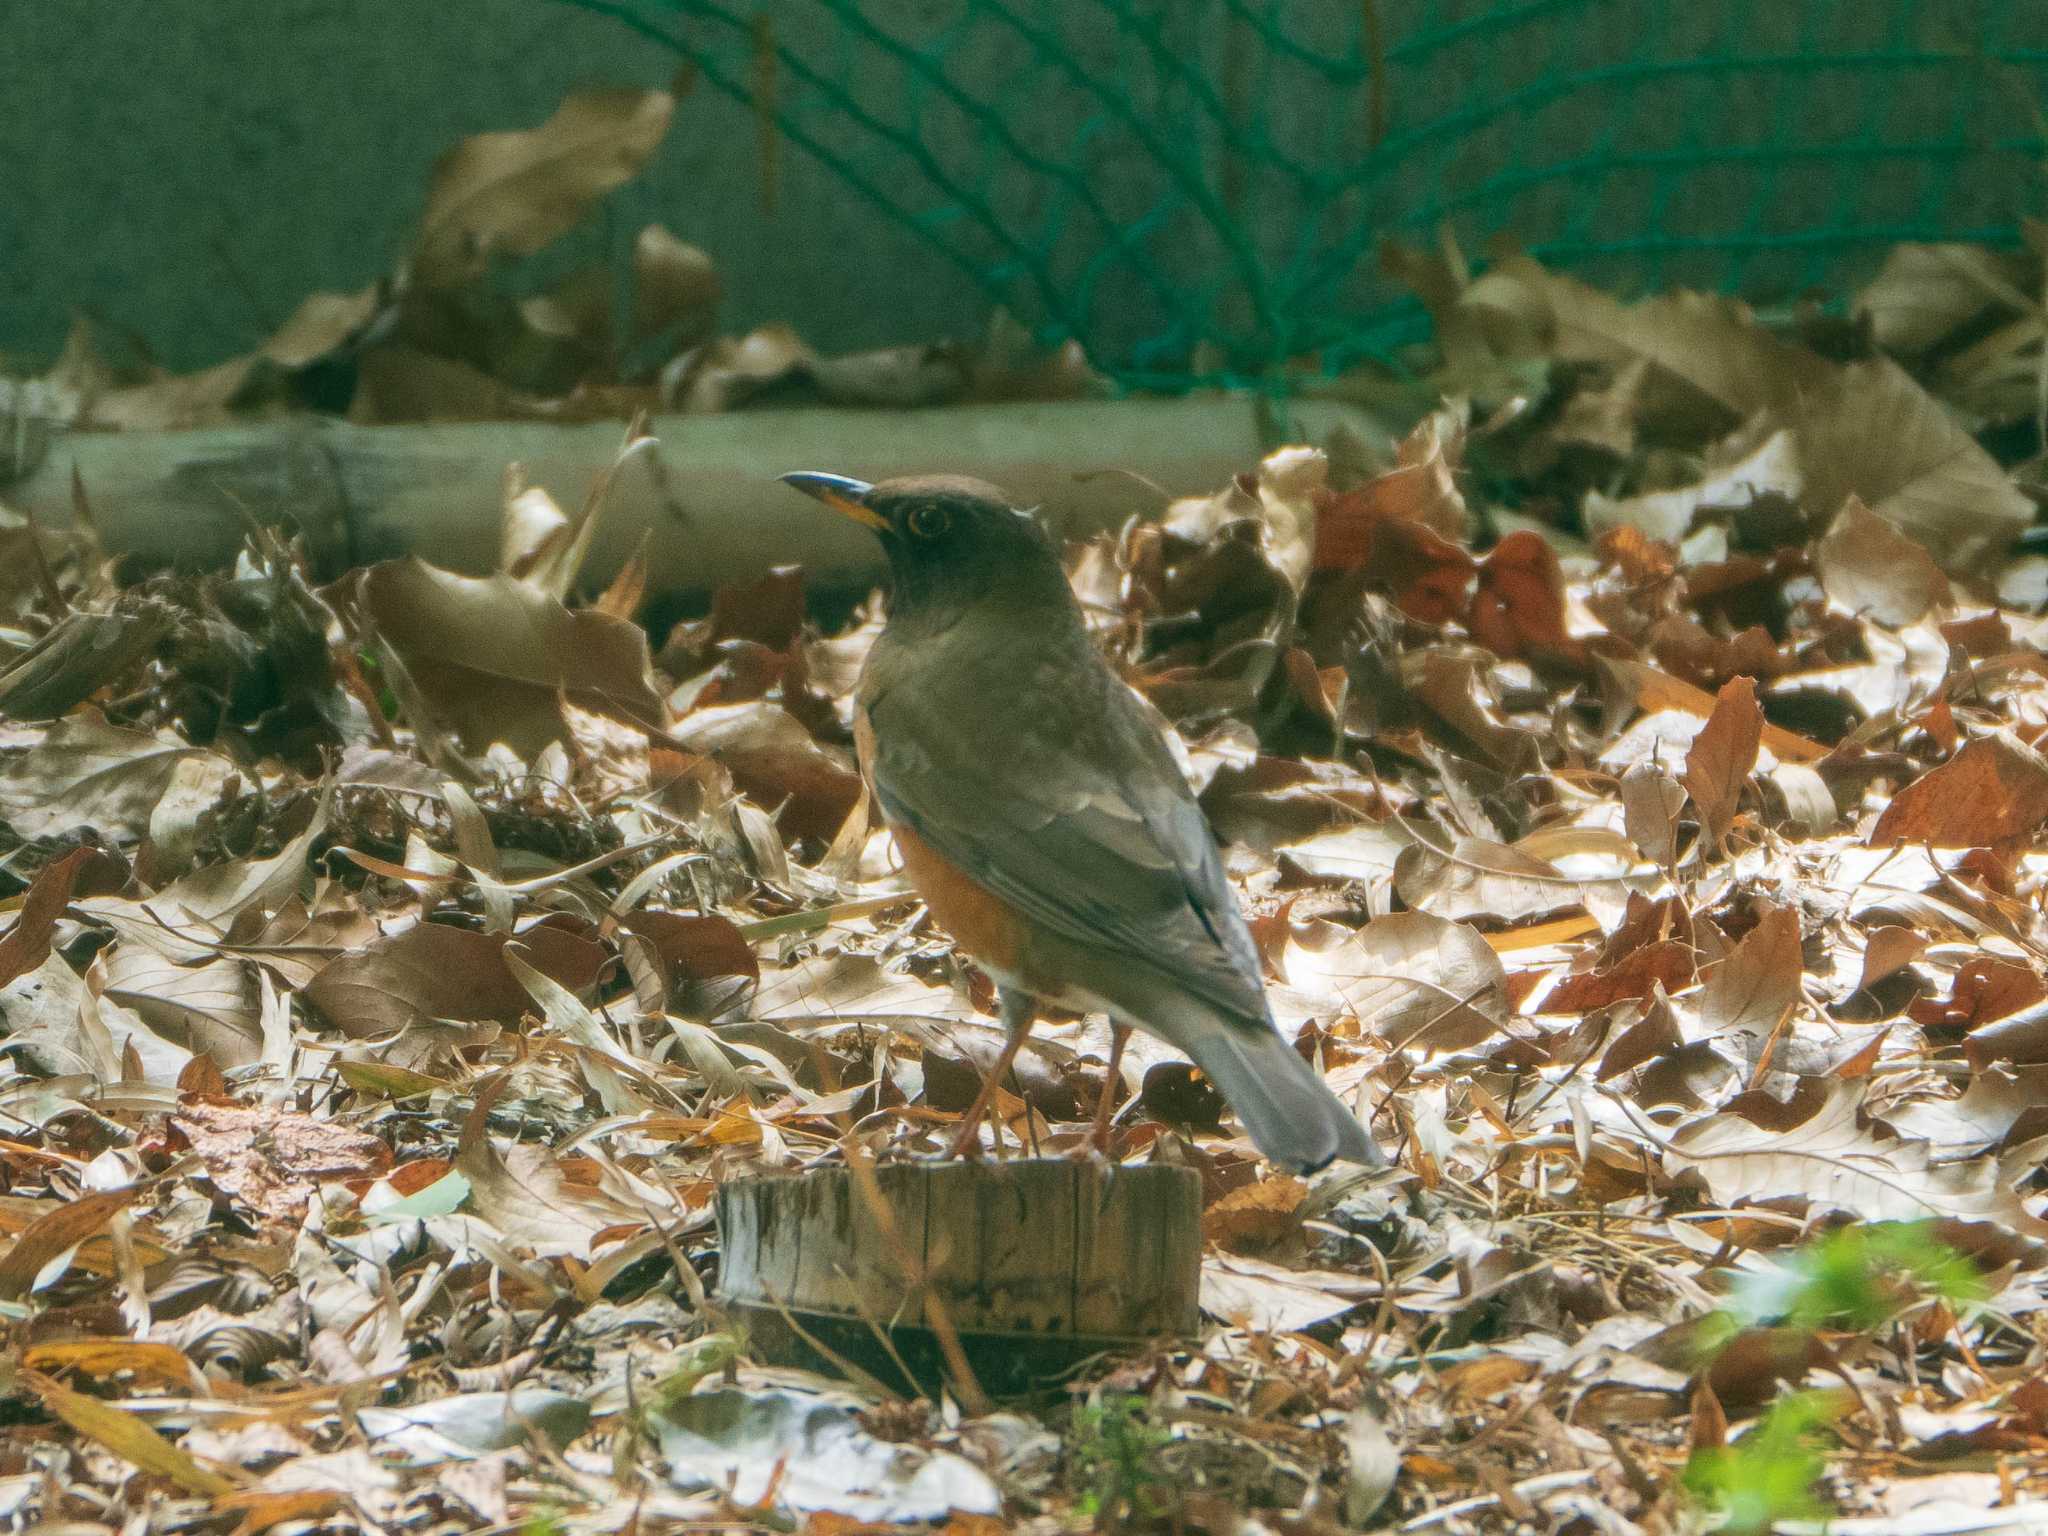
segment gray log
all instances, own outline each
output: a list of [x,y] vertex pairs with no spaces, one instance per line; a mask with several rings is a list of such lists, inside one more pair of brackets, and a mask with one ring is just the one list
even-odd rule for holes
[[[1253,402],[1215,396],[1190,399],[995,405],[892,412],[813,408],[657,418],[658,450],[631,459],[614,482],[585,576],[602,583],[650,531],[650,589],[701,590],[795,562],[826,580],[854,580],[879,568],[873,540],[775,481],[787,469],[824,469],[871,478],[939,471],[973,474],[999,484],[1024,505],[1042,505],[1062,534],[1081,535],[1160,508],[1160,494],[1208,493],[1257,463],[1265,448]],[[571,511],[619,448],[623,429],[615,422],[562,425],[523,422],[364,427],[329,420],[304,419],[177,433],[74,433],[57,438],[34,473],[0,490],[0,500],[53,527],[69,524],[75,466],[109,550],[156,564],[215,566],[232,559],[250,519],[298,526],[324,571],[409,552],[456,571],[487,573],[497,560],[503,471],[513,461]],[[1368,413],[1332,402],[1306,402],[1291,411],[1289,437],[1320,442],[1339,424],[1380,445],[1387,434]]]

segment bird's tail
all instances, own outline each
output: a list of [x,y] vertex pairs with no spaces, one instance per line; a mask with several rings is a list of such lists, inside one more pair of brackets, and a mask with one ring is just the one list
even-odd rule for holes
[[1357,1116],[1341,1102],[1320,1076],[1272,1026],[1263,1022],[1229,1022],[1210,1018],[1178,1035],[1176,1042],[1215,1083],[1265,1158],[1296,1173],[1311,1173],[1338,1159],[1374,1167],[1387,1167],[1387,1157]]

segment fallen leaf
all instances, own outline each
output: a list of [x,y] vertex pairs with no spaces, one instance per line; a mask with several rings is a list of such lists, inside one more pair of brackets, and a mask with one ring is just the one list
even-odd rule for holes
[[1945,848],[1983,847],[2030,835],[2048,819],[2048,757],[2003,732],[1971,739],[1952,757],[1896,792],[1868,836],[1873,848],[1905,843]]
[[1993,1161],[1936,1163],[1924,1143],[1882,1138],[1859,1123],[1868,1082],[1828,1083],[1813,1113],[1789,1126],[1763,1124],[1735,1113],[1712,1114],[1680,1126],[1669,1138],[1664,1159],[1675,1169],[1696,1169],[1716,1204],[1729,1208],[1743,1201],[1798,1195],[1818,1207],[1846,1212],[1861,1220],[1917,1221],[1937,1217],[1989,1220],[2033,1236],[2048,1235],[2048,1225],[2031,1215]]
[[1699,1003],[1701,1026],[1711,1035],[1739,1032],[1768,1038],[1784,1021],[1800,1000],[1803,970],[1800,928],[1797,913],[1787,907],[1770,907],[1708,978]]
[[49,1208],[28,1225],[0,1258],[0,1296],[14,1298],[27,1294],[43,1274],[86,1240],[100,1233],[115,1216],[129,1207],[143,1192],[139,1185],[116,1190],[87,1193]]
[[1988,312],[2008,307],[2010,294],[2024,294],[2033,278],[2027,255],[1962,244],[1905,244],[1890,248],[1877,275],[1855,296],[1853,311],[1869,317],[1875,341],[1887,351],[1900,355],[1923,353]]
[[377,1137],[301,1114],[229,1104],[197,1102],[184,1105],[171,1121],[200,1157],[215,1188],[262,1221],[298,1225],[322,1183],[375,1176],[391,1163],[391,1150]]
[[1394,1047],[1414,1045],[1438,1052],[1463,1049],[1493,1038],[1505,1027],[1508,1009],[1505,972],[1498,955],[1473,928],[1422,913],[1400,913],[1380,918],[1355,931],[1320,922],[1300,926],[1290,933],[1281,970],[1286,983],[1311,998],[1329,998]]
[[1851,611],[1868,616],[1894,629],[1916,623],[1951,600],[1949,583],[1925,548],[1878,516],[1852,495],[1814,550],[1815,563],[1828,597]]
[[[424,923],[349,952],[328,963],[305,988],[305,999],[342,1030],[355,1038],[386,1038],[439,1019],[514,1022],[533,1005],[503,962],[507,935],[491,935],[439,923]],[[602,948],[554,928],[535,927],[517,936],[525,961],[574,993],[590,986],[605,960]]]
[[722,287],[710,258],[700,249],[683,241],[660,224],[648,224],[636,236],[633,249],[633,334],[636,340],[672,336],[677,341],[687,341],[708,330]]
[[132,1412],[72,1390],[36,1372],[23,1372],[23,1380],[48,1411],[113,1454],[143,1470],[168,1478],[193,1493],[217,1498],[237,1491],[234,1481],[201,1466]]
[[1815,517],[1833,516],[1852,496],[1923,546],[1945,571],[1971,571],[2005,555],[2013,539],[2034,519],[2034,506],[2008,475],[1942,405],[1890,359],[1880,358],[1844,368],[1837,380],[1800,401],[1795,428],[1805,480],[1803,503]]
[[1693,739],[1680,780],[1699,813],[1704,833],[1716,847],[1723,845],[1756,762],[1764,721],[1751,678],[1735,678],[1723,687],[1704,728]]
[[0,938],[0,987],[12,982],[18,977],[41,966],[49,955],[51,941],[58,921],[69,903],[79,868],[90,855],[90,850],[77,848],[45,867],[37,876],[26,895],[11,927]]
[[677,722],[672,737],[682,747],[714,757],[730,771],[735,784],[764,810],[779,811],[778,823],[787,835],[832,839],[862,796],[860,776],[843,755],[826,749],[783,707],[764,700],[695,710]]
[[1001,1509],[1002,1495],[985,1474],[958,1454],[877,1440],[844,1405],[794,1390],[742,1391],[728,1388],[679,1397],[649,1413],[649,1426],[668,1464],[671,1481],[685,1488],[715,1489],[741,1507],[769,1504],[796,1511],[834,1511],[862,1521],[890,1525],[942,1521],[959,1514],[993,1516]]
[[0,815],[25,840],[87,826],[117,840],[140,838],[180,761],[197,754],[197,749],[166,731],[140,732],[110,725],[99,713],[88,708],[57,722],[26,752],[0,765]]
[[667,729],[666,711],[652,684],[646,634],[636,626],[587,610],[572,612],[555,599],[505,574],[483,579],[459,576],[410,558],[369,567],[357,579],[356,593],[381,642],[396,651],[428,707],[454,729],[469,750],[480,753],[497,741],[528,757],[569,735],[562,702],[659,734]]
[[414,278],[427,287],[453,287],[478,276],[494,254],[532,255],[576,225],[597,200],[636,175],[664,139],[676,102],[666,91],[617,88],[580,91],[566,96],[551,117],[532,130],[478,134],[443,154],[432,176],[411,263]]

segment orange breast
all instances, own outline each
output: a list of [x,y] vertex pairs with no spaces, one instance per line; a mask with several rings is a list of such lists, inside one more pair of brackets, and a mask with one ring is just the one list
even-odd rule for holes
[[909,828],[897,824],[892,828],[908,877],[936,920],[967,953],[987,967],[999,980],[1026,985],[1027,923],[1010,906],[965,875]]
[[[1025,920],[1009,905],[963,873],[909,828],[893,822],[889,823],[910,882],[939,925],[969,954],[1003,982],[1030,987],[1025,977],[1028,927]],[[873,734],[864,709],[855,713],[855,739],[862,772],[872,786]]]

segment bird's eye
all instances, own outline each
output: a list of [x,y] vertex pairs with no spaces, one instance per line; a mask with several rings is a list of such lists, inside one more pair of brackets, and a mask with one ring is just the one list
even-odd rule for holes
[[936,539],[946,533],[950,525],[950,514],[942,505],[926,503],[915,507],[909,512],[906,525],[910,533],[919,539],[928,540]]

